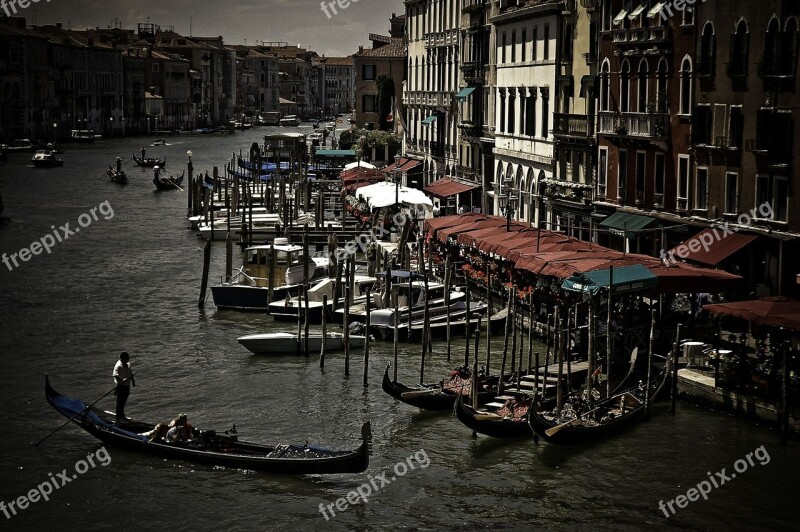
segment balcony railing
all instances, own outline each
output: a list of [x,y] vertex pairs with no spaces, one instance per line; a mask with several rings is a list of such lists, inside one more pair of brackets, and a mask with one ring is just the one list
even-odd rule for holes
[[553,199],[560,199],[578,203],[589,203],[592,199],[592,192],[593,186],[590,184],[549,179],[545,181],[545,188],[544,193],[545,197]]
[[554,113],[554,123],[553,134],[559,136],[563,136],[585,138],[590,138],[594,136],[595,125],[593,116],[582,115],[578,114]]
[[664,194],[662,193],[655,193],[654,196],[654,207],[661,208],[665,207],[664,206]]
[[606,135],[614,135],[624,137],[631,137],[655,140],[663,139],[667,137],[669,121],[669,116],[665,113],[618,113],[611,111],[601,111],[599,133]]
[[766,138],[760,137],[755,139],[747,139],[745,142],[745,150],[760,155],[765,156],[768,164],[772,166],[781,167],[790,166],[793,155],[793,149],[791,139],[781,138]]
[[731,150],[738,150],[742,149],[742,140],[733,137],[725,136],[717,136],[715,139],[715,146],[722,149]]

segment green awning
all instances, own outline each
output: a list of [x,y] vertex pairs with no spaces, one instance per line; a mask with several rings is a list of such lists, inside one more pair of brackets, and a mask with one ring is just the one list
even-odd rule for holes
[[635,233],[645,228],[655,221],[655,218],[622,212],[616,212],[600,223],[599,226],[619,231],[620,236],[623,232],[630,233]]
[[350,157],[355,157],[357,153],[353,150],[342,150],[322,149],[318,149],[315,153],[316,157],[328,157],[335,158],[339,157],[343,158]]
[[475,89],[475,87],[468,87],[461,89],[456,95],[456,99],[463,100],[467,98]]
[[608,288],[613,277],[613,293],[619,293],[645,290],[656,287],[658,283],[658,279],[652,272],[642,265],[633,265],[617,268],[594,271],[576,275],[564,281],[561,288],[572,291],[587,293],[594,295],[604,288]]
[[422,122],[423,125],[429,125],[436,121],[437,117],[435,114],[433,115],[431,115],[424,119]]

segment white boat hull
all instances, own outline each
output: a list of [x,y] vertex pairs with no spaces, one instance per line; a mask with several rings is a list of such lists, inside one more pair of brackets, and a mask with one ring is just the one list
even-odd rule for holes
[[[305,352],[305,343],[302,337],[298,340],[298,335],[290,333],[263,333],[240,337],[236,340],[252,353],[260,355],[272,355],[301,354]],[[328,333],[326,339],[326,351],[340,351],[344,349],[344,335],[340,333]],[[323,339],[321,334],[309,334],[308,351],[317,354],[321,350]],[[365,342],[365,336],[350,335],[349,339],[351,348],[363,347]]]

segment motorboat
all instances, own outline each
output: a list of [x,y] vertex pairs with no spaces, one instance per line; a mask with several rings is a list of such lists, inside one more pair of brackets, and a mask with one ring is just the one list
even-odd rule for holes
[[63,161],[60,159],[54,156],[51,150],[41,149],[43,150],[37,150],[32,159],[33,165],[37,168],[50,168],[63,166]]
[[[300,354],[305,353],[305,338],[301,335],[283,332],[246,335],[236,339],[239,343],[255,355],[277,355]],[[315,354],[320,352],[324,340],[326,351],[340,351],[345,349],[345,338],[343,333],[328,333],[324,336],[318,333],[313,333],[308,336],[308,351]],[[364,336],[348,335],[350,348],[362,348],[366,340]]]
[[301,121],[299,117],[295,115],[287,115],[280,119],[280,125],[286,127],[295,127],[300,125]]

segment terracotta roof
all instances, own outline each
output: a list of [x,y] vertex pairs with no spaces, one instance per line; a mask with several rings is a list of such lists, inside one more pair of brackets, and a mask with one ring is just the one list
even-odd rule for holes
[[404,38],[390,38],[390,43],[379,47],[378,48],[364,49],[355,54],[354,57],[375,57],[398,58],[406,57],[405,46]]
[[327,65],[338,66],[352,66],[353,62],[352,55],[347,57],[327,57],[322,59]]

